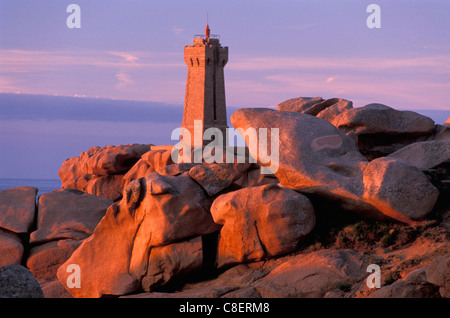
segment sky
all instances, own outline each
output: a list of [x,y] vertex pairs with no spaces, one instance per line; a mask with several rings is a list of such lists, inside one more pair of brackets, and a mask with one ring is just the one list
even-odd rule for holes
[[[341,97],[353,101],[355,108],[377,102],[402,110],[412,110],[433,115],[436,123],[443,123],[450,115],[450,1],[442,0],[302,0],[185,0],[94,0],[0,0],[0,178],[58,178],[57,172],[63,161],[93,146],[132,143],[174,144],[170,139],[171,131],[180,125],[185,91],[187,68],[183,59],[183,46],[192,44],[193,35],[202,33],[208,19],[212,34],[219,34],[222,45],[229,47],[229,61],[225,68],[226,96],[229,116],[235,109],[245,107],[274,107],[279,103],[290,98],[319,96],[325,98]],[[68,28],[67,19],[71,13],[66,10],[71,3],[81,7],[81,28]],[[367,19],[372,13],[366,10],[371,3],[380,6],[381,28],[368,28]]]

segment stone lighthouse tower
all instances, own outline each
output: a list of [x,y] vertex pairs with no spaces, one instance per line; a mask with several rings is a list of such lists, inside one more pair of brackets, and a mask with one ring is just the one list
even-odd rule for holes
[[[210,29],[207,24],[205,30],[205,35],[195,35],[192,46],[185,46],[184,51],[184,59],[188,68],[185,97],[182,127],[188,129],[191,134],[191,146],[195,147],[205,145],[211,142],[210,140],[203,141],[203,132],[209,128],[217,128],[223,133],[223,144],[227,145],[227,137],[226,133],[227,123],[224,74],[224,68],[228,60],[228,47],[222,47],[218,36],[210,34]],[[196,132],[201,131],[201,136],[194,137],[194,122],[197,127]],[[201,129],[198,128],[201,120]]]

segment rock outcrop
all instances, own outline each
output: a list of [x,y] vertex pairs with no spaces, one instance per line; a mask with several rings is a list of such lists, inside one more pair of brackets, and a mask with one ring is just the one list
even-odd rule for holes
[[[449,297],[450,207],[450,145],[446,136],[447,127],[436,125],[428,118],[412,112],[398,111],[384,105],[374,104],[354,109],[351,102],[340,98],[324,99],[318,97],[292,99],[278,105],[278,111],[267,109],[240,109],[231,116],[231,122],[242,133],[255,128],[257,138],[247,136],[248,147],[227,147],[222,157],[226,163],[212,162],[212,153],[203,158],[203,162],[174,162],[171,146],[136,145],[95,147],[63,163],[59,172],[63,183],[63,189],[41,195],[36,203],[37,189],[29,187],[0,191],[0,266],[8,265],[0,269],[0,297],[136,297],[140,298],[203,297],[245,298],[276,297]],[[369,263],[380,265],[382,285],[374,288],[366,284]],[[268,153],[259,150],[269,140]],[[241,156],[226,162],[229,154]],[[73,286],[73,278],[78,276],[79,286]]]
[[409,144],[423,140],[434,132],[435,128],[434,122],[430,118],[411,111],[402,111],[396,110],[388,106],[380,104],[370,104],[362,107],[348,109],[333,117],[328,117],[329,121],[340,130],[354,138],[361,152],[365,154],[377,153],[378,156],[387,155]]
[[[219,226],[213,222],[209,209],[211,202],[198,184],[190,178],[188,172],[177,176],[163,176],[154,171],[146,177],[131,182],[124,191],[124,199],[119,203],[112,205],[91,236],[73,253],[71,257],[58,271],[58,277],[64,285],[69,275],[66,271],[67,266],[73,263],[80,266],[85,282],[80,289],[68,290],[76,297],[98,297],[104,295],[121,295],[135,291],[140,287],[142,278],[146,275],[149,265],[153,264],[153,260],[149,260],[153,248],[162,246],[218,231]],[[147,284],[145,288],[152,285],[151,278],[146,278]],[[161,255],[156,251],[154,255]]]
[[298,112],[315,116],[317,116],[322,112],[329,108],[338,109],[347,109],[352,108],[353,103],[347,100],[339,98],[334,98],[325,100],[320,97],[300,97],[298,98],[291,99],[281,103],[277,106],[277,110],[282,111],[289,111]]
[[0,228],[0,267],[2,266],[14,264],[20,264],[22,260],[24,249],[22,241],[19,235],[13,232],[5,230]]
[[71,188],[80,190],[91,194],[116,200],[120,199],[125,181],[123,177],[137,161],[139,161],[142,155],[150,150],[151,145],[133,144],[127,145],[98,147],[92,147],[87,151],[80,154],[80,156],[68,159],[63,163],[61,168],[58,172],[62,182],[62,188]]
[[190,169],[189,172],[190,177],[200,184],[205,190],[209,196],[213,196],[229,186],[235,179],[235,175],[234,171],[220,164],[202,165],[197,165]]
[[387,155],[396,151],[407,145],[417,142],[428,140],[440,140],[450,138],[444,126],[440,128],[430,118],[411,111],[401,111],[385,105],[373,103],[362,107],[353,108],[353,103],[344,99],[336,98],[325,100],[319,97],[312,98],[308,97],[300,97],[285,101],[278,105],[277,110],[282,111],[293,111],[313,115],[326,120],[353,139],[357,144],[360,151],[366,156],[371,159]]
[[27,233],[29,230],[34,220],[36,205],[36,196],[39,189],[32,187],[18,187],[0,191],[0,228],[11,231],[15,233]]
[[409,223],[413,220],[422,220],[432,211],[437,202],[439,195],[439,190],[433,185],[425,174],[417,168],[409,165],[401,160],[388,158],[379,158],[370,162],[365,169],[363,175],[364,191],[363,200],[375,207],[386,215],[402,222]]
[[75,239],[77,240],[84,239],[90,236],[99,222],[105,214],[107,209],[113,202],[111,199],[100,197],[82,192],[74,189],[61,189],[44,194],[39,197],[39,206],[37,216],[37,229],[30,234],[30,243],[35,244],[40,244],[51,241],[67,239]]
[[439,140],[419,142],[406,146],[399,150],[387,156],[390,158],[396,158],[401,159],[405,161],[409,164],[418,168],[424,171],[428,170],[450,160],[450,139],[445,140]]
[[[313,116],[294,112],[283,112],[260,108],[254,109],[249,108],[239,110],[232,114],[231,121],[234,126],[245,130],[251,127],[255,128],[258,133],[260,128],[279,128],[279,161],[275,174],[282,186],[305,193],[319,196],[325,199],[336,201],[344,208],[358,213],[366,217],[378,219],[392,218],[407,223],[413,223],[417,220],[423,219],[433,208],[436,203],[439,192],[419,169],[408,165],[400,160],[380,160],[369,162],[361,155],[350,138],[326,121]],[[271,157],[263,157],[257,152],[252,154],[261,164],[269,161]],[[392,173],[401,173],[400,177],[395,177]],[[416,195],[418,199],[411,199]]]
[[323,297],[327,291],[333,290],[340,284],[346,284],[350,285],[362,280],[365,276],[366,268],[368,264],[368,258],[361,254],[350,250],[326,250],[303,255],[301,254],[291,258],[273,269],[269,274],[259,281],[254,286],[262,297],[271,298],[312,298]]
[[23,236],[29,233],[35,219],[36,207],[36,196],[39,189],[32,187],[18,187],[0,191],[0,266],[15,264],[21,264],[24,251],[23,240]]
[[291,190],[282,188],[277,185],[265,185],[257,187],[247,188],[221,195],[215,200],[211,208],[212,217],[216,223],[223,225],[219,238],[217,260],[219,267],[226,265],[259,260],[287,253],[294,250],[302,237],[306,236],[314,228],[315,222],[314,210],[310,201],[304,196]]

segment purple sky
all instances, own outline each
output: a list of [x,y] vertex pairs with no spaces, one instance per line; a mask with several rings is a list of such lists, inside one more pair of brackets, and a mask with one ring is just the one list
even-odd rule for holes
[[[340,97],[352,100],[357,108],[376,101],[398,109],[424,111],[449,110],[448,116],[443,115],[436,121],[441,124],[450,115],[450,35],[450,1],[442,0],[337,1],[333,0],[284,1],[276,0],[166,1],[120,0],[38,0],[0,0],[0,93],[6,93],[97,98],[154,102],[148,106],[154,109],[172,104],[183,106],[187,68],[183,60],[183,45],[190,45],[194,34],[203,33],[207,13],[213,34],[220,34],[222,45],[229,46],[229,62],[225,69],[227,103],[229,107],[272,107],[287,99],[301,96]],[[55,106],[42,108],[39,118],[29,118],[17,108],[14,116],[7,116],[0,112],[0,177],[57,178],[57,172],[63,160],[96,145],[138,142],[157,143],[170,141],[170,132],[179,125],[178,118],[164,121],[149,116],[147,122],[122,114],[119,119],[110,118],[92,119],[88,113],[65,113],[58,103],[49,103]],[[81,8],[81,29],[68,29],[66,6],[76,2]],[[366,7],[373,2],[381,7],[381,29],[368,29]],[[90,99],[77,98],[92,106],[92,114],[104,111]],[[139,115],[139,105],[134,103],[129,110]]]

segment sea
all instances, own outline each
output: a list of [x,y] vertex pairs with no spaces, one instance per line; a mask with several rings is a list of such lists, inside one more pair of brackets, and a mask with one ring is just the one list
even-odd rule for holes
[[38,196],[42,194],[50,192],[61,188],[61,181],[58,179],[14,179],[0,178],[0,191],[16,187],[30,186],[34,187],[38,189]]

